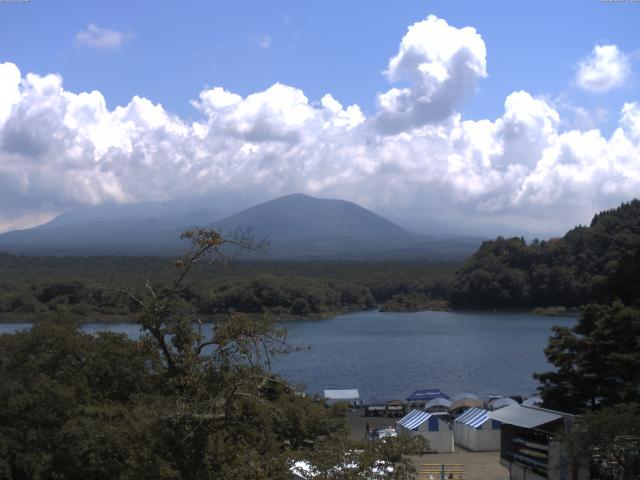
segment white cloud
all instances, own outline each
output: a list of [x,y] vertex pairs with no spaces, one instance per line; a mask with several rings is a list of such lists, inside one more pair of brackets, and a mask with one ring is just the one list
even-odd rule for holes
[[0,66],[0,92],[3,92],[0,96],[0,128],[1,128],[10,115],[12,107],[20,101],[20,92],[19,87],[21,75],[19,70],[13,63],[2,63]]
[[133,37],[132,32],[122,32],[115,30],[97,26],[96,24],[91,23],[83,30],[79,31],[76,35],[75,39],[78,44],[94,48],[103,49],[118,49]]
[[606,92],[612,89],[622,87],[630,73],[630,62],[628,56],[621,52],[616,45],[596,45],[590,55],[579,63],[576,78],[576,84],[581,88],[587,91],[598,93]]
[[411,25],[401,42],[398,53],[389,62],[388,69],[385,73],[391,82],[406,81],[411,85],[406,88],[393,88],[378,96],[379,112],[377,122],[380,131],[386,133],[396,133],[411,127],[418,127],[443,120],[450,116],[463,99],[475,90],[478,79],[486,76],[486,47],[480,35],[471,26],[460,29],[448,25],[446,21],[430,15],[427,19]]
[[260,48],[265,50],[270,48],[272,44],[272,36],[269,34],[259,34],[254,32],[250,35],[249,39],[252,46]]
[[[498,119],[466,120],[454,108],[486,73],[484,43],[472,29],[456,29],[431,16],[404,36],[398,54],[390,61],[387,75],[392,81],[406,79],[412,83],[389,95],[401,104],[383,103],[378,111],[367,118],[357,105],[344,106],[330,94],[311,102],[302,90],[281,83],[244,97],[219,87],[204,90],[193,103],[202,117],[193,123],[166,112],[162,106],[137,95],[126,105],[109,110],[100,91],[73,93],[64,89],[60,75],[21,75],[14,64],[0,64],[0,84],[4,93],[0,101],[0,228],[17,224],[75,205],[165,199],[215,193],[264,199],[295,192],[348,199],[380,211],[413,218],[451,217],[458,220],[501,222],[514,227],[555,234],[588,219],[596,211],[632,198],[640,192],[640,105],[626,103],[619,114],[619,126],[609,138],[596,128],[564,130],[561,115],[547,101],[520,90],[505,99],[504,112]],[[433,47],[431,28],[443,35],[439,46]],[[440,113],[431,117],[423,113],[433,108]]]

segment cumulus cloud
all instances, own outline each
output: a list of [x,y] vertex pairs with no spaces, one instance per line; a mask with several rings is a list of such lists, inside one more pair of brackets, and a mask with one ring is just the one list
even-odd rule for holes
[[[217,87],[203,90],[193,102],[201,117],[191,123],[166,111],[160,104],[136,95],[127,105],[109,109],[101,92],[67,92],[59,75],[21,74],[15,64],[0,64],[0,206],[0,229],[75,205],[158,200],[223,192],[233,197],[250,193],[257,201],[295,192],[352,200],[375,210],[418,219],[436,216],[502,222],[516,228],[557,234],[573,224],[586,221],[595,211],[613,206],[640,193],[640,104],[627,102],[619,113],[619,125],[609,137],[596,129],[565,129],[559,113],[548,102],[525,91],[512,92],[505,100],[503,114],[495,119],[468,120],[455,107],[486,73],[484,44],[474,29],[457,29],[431,16],[410,28],[386,73],[390,79],[410,82],[396,97],[397,104],[381,102],[379,110],[367,118],[357,105],[345,106],[330,94],[312,101],[298,88],[278,83],[265,90],[245,96]],[[447,46],[432,44],[432,28],[451,43]]]
[[430,16],[426,19],[411,25],[402,40],[397,54],[390,59],[386,75],[391,82],[406,81],[411,86],[404,88],[393,88],[377,97],[380,110],[377,120],[379,131],[386,133],[396,133],[411,127],[418,127],[443,120],[450,116],[463,99],[475,90],[478,80],[486,75],[486,47],[480,35],[471,26],[460,29],[450,26],[445,20]]
[[75,38],[77,44],[100,49],[118,49],[134,36],[129,32],[123,32],[98,26],[96,24],[90,23],[85,29],[78,32]]
[[576,78],[576,84],[581,88],[589,92],[602,93],[623,86],[630,73],[630,62],[628,56],[621,52],[616,45],[596,45],[590,55],[579,63]]

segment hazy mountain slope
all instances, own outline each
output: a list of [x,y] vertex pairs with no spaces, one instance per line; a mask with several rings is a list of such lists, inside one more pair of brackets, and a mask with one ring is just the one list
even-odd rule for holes
[[478,239],[438,240],[409,232],[387,219],[351,202],[332,199],[320,199],[300,194],[295,194],[278,198],[255,206],[216,222],[215,226],[228,232],[249,227],[257,238],[267,237],[270,241],[268,252],[271,257],[367,259],[430,257],[462,258],[467,256],[476,249],[482,241]]
[[387,238],[398,238],[414,236],[401,227],[378,215],[353,203],[341,200],[320,199],[300,194],[295,194],[278,198],[255,206],[216,222],[216,225],[229,229],[250,225],[258,234],[271,236],[273,238],[330,238],[341,237],[376,236]]
[[150,202],[134,205],[104,205],[93,207],[81,207],[67,211],[46,224],[29,229],[13,231],[0,235],[0,250],[12,252],[40,254],[113,254],[158,255],[173,253],[185,249],[185,244],[179,240],[179,232],[197,225],[210,224],[222,216],[215,209],[196,205],[188,202],[179,201],[166,203]]
[[215,210],[200,203],[150,203],[131,206],[114,206],[86,207],[66,212],[47,224],[32,229],[10,232],[0,236],[0,250],[23,253],[52,254],[98,254],[173,255],[183,252],[187,246],[178,236],[185,229],[201,225],[209,225],[231,234],[239,229],[250,229],[257,238],[269,238],[268,258],[347,258],[351,259],[433,257],[462,258],[475,250],[481,241],[472,239],[442,240],[414,234],[386,219],[353,203],[341,200],[320,199],[300,194],[294,194],[259,204],[217,221],[220,216]]

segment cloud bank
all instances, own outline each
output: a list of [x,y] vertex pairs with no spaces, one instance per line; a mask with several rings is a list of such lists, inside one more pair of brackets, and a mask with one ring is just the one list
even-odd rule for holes
[[192,103],[202,116],[191,123],[167,112],[161,105],[136,95],[127,105],[110,110],[99,91],[76,93],[65,90],[60,75],[22,74],[14,63],[0,64],[0,228],[6,229],[76,205],[157,200],[224,192],[232,196],[248,192],[262,200],[293,192],[348,199],[380,211],[413,218],[445,217],[499,222],[532,231],[554,233],[588,219],[596,211],[630,199],[640,193],[640,105],[630,101],[619,112],[618,128],[608,137],[598,130],[561,130],[560,114],[547,102],[524,91],[515,91],[504,100],[504,112],[498,119],[464,119],[456,109],[487,74],[485,43],[473,28],[456,28],[432,16],[409,27],[385,73],[390,82],[403,84],[378,95],[378,111],[367,117],[357,105],[344,106],[329,93],[316,102],[308,99],[302,90],[280,83],[245,97],[219,87],[205,89]]

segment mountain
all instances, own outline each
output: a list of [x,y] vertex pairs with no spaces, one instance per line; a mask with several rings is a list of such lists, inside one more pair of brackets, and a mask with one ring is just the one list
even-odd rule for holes
[[203,224],[211,224],[224,215],[216,210],[193,202],[180,200],[171,202],[148,202],[132,205],[103,205],[92,207],[80,207],[67,211],[45,224],[29,229],[13,231],[0,235],[0,250],[11,252],[44,255],[98,255],[105,254],[160,255],[171,254],[186,249],[186,244],[179,239],[179,232]]
[[342,200],[316,198],[301,194],[292,194],[260,204],[216,222],[213,226],[227,232],[249,228],[257,239],[265,238],[269,240],[268,254],[275,258],[335,258],[362,259],[436,256],[445,257],[463,257],[475,250],[481,241],[476,239],[438,240],[409,232],[396,224],[354,203]]
[[436,239],[412,233],[392,222],[356,204],[342,200],[321,199],[301,194],[292,194],[256,205],[224,218],[217,210],[207,207],[205,202],[188,202],[152,203],[124,206],[110,205],[75,209],[62,214],[47,224],[26,230],[9,232],[0,236],[0,250],[17,253],[93,255],[98,254],[172,255],[183,252],[188,246],[178,238],[182,231],[199,225],[212,226],[230,235],[239,230],[250,230],[257,239],[269,239],[268,258],[338,258],[353,259],[431,257],[462,258],[474,251],[480,243],[479,239],[468,238],[454,239]]
[[390,221],[354,203],[342,200],[321,199],[302,194],[293,194],[274,199],[247,209],[217,222],[217,226],[234,227],[251,225],[256,233],[269,235],[273,237],[293,239],[304,238],[342,238],[366,236],[376,236],[384,238],[394,238],[412,236],[409,232]]

